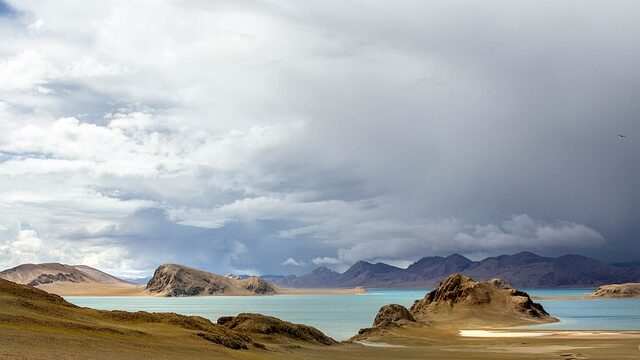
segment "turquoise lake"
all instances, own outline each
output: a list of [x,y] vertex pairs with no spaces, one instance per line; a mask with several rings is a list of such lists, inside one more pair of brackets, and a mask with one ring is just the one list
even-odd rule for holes
[[[426,290],[404,290],[370,289],[368,294],[358,295],[286,295],[243,297],[237,296],[187,297],[175,298],[159,297],[64,297],[76,305],[106,310],[114,310],[162,312],[172,312],[205,317],[215,322],[220,316],[235,315],[242,312],[254,312],[278,317],[291,322],[307,324],[316,327],[335,339],[343,340],[355,335],[360,328],[370,326],[378,310],[383,304],[396,303],[409,307],[415,300],[425,296]],[[640,300],[609,299],[605,300],[540,300],[547,311],[560,319],[560,323],[535,326],[536,329],[611,330],[640,330]],[[576,296],[588,294],[593,289],[584,289],[554,290],[527,290],[531,296]]]

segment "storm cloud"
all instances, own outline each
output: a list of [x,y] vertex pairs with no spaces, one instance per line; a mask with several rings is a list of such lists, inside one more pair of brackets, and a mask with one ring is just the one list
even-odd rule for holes
[[405,265],[423,256],[460,253],[474,258],[529,249],[547,256],[577,252],[611,262],[640,259],[637,235],[640,231],[640,77],[640,5],[634,1],[475,2],[409,1],[371,3],[351,1],[200,1],[130,2],[112,1],[0,1],[0,268],[44,260],[86,264],[122,275],[146,274],[162,262],[178,262],[222,273],[302,273],[322,264],[340,270],[359,259]]

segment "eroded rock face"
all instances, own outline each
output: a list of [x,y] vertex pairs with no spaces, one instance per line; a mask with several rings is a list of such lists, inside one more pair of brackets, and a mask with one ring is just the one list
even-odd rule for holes
[[405,307],[401,305],[397,304],[389,304],[382,307],[378,312],[375,318],[373,323],[373,327],[379,327],[396,326],[405,325],[416,321],[410,311]]
[[509,283],[504,280],[496,278],[489,280],[488,282],[495,287],[501,289],[511,289],[512,287]]
[[[421,300],[416,301],[411,308],[412,313],[418,313],[423,309],[432,304],[446,304],[453,307],[457,304],[462,303],[473,305],[481,305],[491,302],[490,289],[486,286],[481,286],[470,278],[460,274],[455,274],[448,277],[443,281],[439,285],[436,289],[430,292]],[[493,284],[488,286],[493,288]]]
[[486,282],[477,282],[466,276],[459,274],[453,274],[442,281],[437,288],[429,293],[422,299],[415,302],[411,308],[411,313],[417,318],[436,319],[444,314],[467,313],[477,317],[489,318],[493,317],[497,320],[504,321],[510,319],[537,322],[556,321],[544,309],[541,305],[533,302],[527,293],[511,288],[504,280],[496,279]]
[[624,284],[617,284],[605,285],[601,286],[594,291],[591,295],[596,297],[613,298],[627,298],[640,297],[640,283],[626,283]]
[[175,264],[164,264],[157,268],[147,285],[147,290],[151,292],[160,293],[169,296],[225,295],[267,295],[277,293],[277,288],[270,283],[262,279],[254,277],[243,279],[238,279],[219,275]]
[[245,289],[256,294],[264,295],[267,294],[271,294],[275,292],[274,287],[268,282],[262,279],[256,277],[252,277],[252,278],[241,280],[246,282]]
[[85,281],[85,277],[81,274],[73,273],[61,273],[61,272],[54,275],[52,274],[42,274],[28,283],[27,286],[36,286],[44,284],[48,284],[60,281],[67,282],[72,282],[77,283]]
[[242,333],[267,335],[273,339],[280,337],[286,338],[290,340],[325,345],[331,345],[336,343],[336,341],[322,333],[321,331],[313,327],[305,325],[292,323],[273,317],[258,314],[242,313],[234,317],[228,316],[219,318],[217,323],[235,331]]

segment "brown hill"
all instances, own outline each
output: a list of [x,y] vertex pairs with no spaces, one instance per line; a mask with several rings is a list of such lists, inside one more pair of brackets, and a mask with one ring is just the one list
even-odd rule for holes
[[412,314],[417,320],[425,322],[455,321],[459,324],[470,323],[486,323],[494,325],[506,325],[553,322],[558,320],[549,315],[540,304],[533,302],[527,293],[510,287],[506,282],[496,279],[485,282],[477,282],[468,277],[461,274],[453,274],[441,282],[436,289],[430,292],[422,299],[415,302],[410,309]]
[[0,272],[0,278],[21,284],[27,284],[33,286],[41,285],[58,281],[79,282],[85,282],[109,285],[131,285],[131,283],[124,281],[94,268],[84,265],[69,265],[57,263],[43,263],[41,264],[23,264]]
[[626,283],[624,284],[617,284],[605,285],[601,286],[594,291],[591,295],[595,297],[614,298],[627,298],[640,297],[640,283]]
[[185,296],[208,295],[272,295],[280,292],[279,288],[263,279],[256,277],[251,277],[244,279],[238,279],[224,276],[176,264],[165,264],[158,267],[147,284],[146,288],[149,292],[167,296]]
[[129,295],[141,293],[143,289],[133,284],[86,265],[69,265],[57,263],[45,263],[41,264],[23,264],[0,272],[0,278],[17,283],[31,286],[39,288],[49,292],[61,295]]

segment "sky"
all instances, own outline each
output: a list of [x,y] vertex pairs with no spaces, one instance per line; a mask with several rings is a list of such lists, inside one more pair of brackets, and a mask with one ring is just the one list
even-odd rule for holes
[[90,265],[121,276],[145,276],[162,263],[174,262],[225,274],[302,274],[322,265],[341,271],[359,259],[405,266],[421,257],[459,253],[474,259],[526,250],[544,255],[581,254],[609,262],[640,260],[640,3],[636,1],[303,1],[71,1],[0,0],[0,269],[32,261]]

